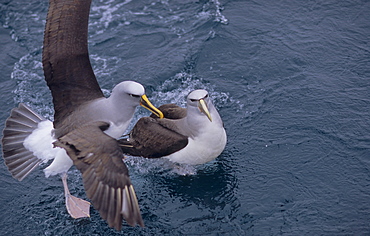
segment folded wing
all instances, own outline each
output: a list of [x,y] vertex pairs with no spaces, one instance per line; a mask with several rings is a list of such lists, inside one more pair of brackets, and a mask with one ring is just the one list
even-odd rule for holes
[[157,158],[169,155],[185,147],[188,143],[188,137],[180,134],[173,130],[169,126],[163,125],[165,124],[164,119],[160,120],[150,117],[142,117],[136,124],[130,134],[130,138],[118,140],[119,145],[124,153],[134,156],[142,156],[148,158]]

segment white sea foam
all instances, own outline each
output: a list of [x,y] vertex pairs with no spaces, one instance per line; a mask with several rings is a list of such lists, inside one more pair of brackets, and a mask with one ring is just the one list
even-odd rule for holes
[[225,106],[227,104],[236,104],[238,109],[242,109],[243,105],[237,100],[231,97],[229,93],[227,93],[220,91],[216,91],[215,85],[211,84],[203,79],[186,72],[180,72],[173,77],[167,80],[161,85],[152,93],[152,97],[153,101],[161,101],[162,104],[169,103],[174,103],[185,108],[186,104],[186,98],[189,93],[194,90],[199,89],[206,89],[209,93],[214,105],[218,108]]
[[119,3],[114,2],[114,0],[99,3],[99,6],[93,5],[91,8],[91,13],[92,19],[94,19],[98,18],[98,20],[96,21],[92,20],[89,26],[96,33],[94,34],[99,34],[104,33],[105,30],[109,27],[110,23],[117,19],[121,18],[122,16],[121,12],[117,10],[119,10],[123,5],[125,5],[133,0],[127,0],[123,2]]
[[23,56],[19,61],[15,63],[13,71],[11,75],[11,79],[16,81],[17,87],[11,93],[15,94],[14,100],[16,104],[21,103],[32,104],[32,108],[34,109],[43,116],[49,119],[52,119],[53,115],[52,101],[50,92],[45,82],[43,73],[41,60],[40,55],[28,54]]
[[223,8],[218,0],[212,0],[212,1],[215,5],[216,9],[215,16],[215,21],[219,22],[223,24],[228,24],[228,20],[223,14],[222,16],[221,10],[222,12]]
[[121,58],[115,56],[111,57],[105,56],[104,55],[90,54],[91,65],[92,64],[93,65],[93,69],[95,74],[97,78],[104,77],[111,77],[111,76],[115,71],[116,73],[117,67],[120,63],[121,65]]
[[[163,158],[155,159],[149,159],[141,157],[132,157],[130,156],[124,160],[131,170],[138,173],[142,176],[143,175],[150,175],[154,174],[156,175],[160,174],[162,176],[173,176],[180,175],[184,176],[195,175],[201,167],[192,165],[181,164],[175,163]],[[130,168],[131,165],[134,168]]]
[[[146,24],[155,27],[160,27],[169,30],[178,35],[179,38],[183,37],[188,33],[192,32],[197,25],[202,25],[211,19],[222,24],[227,24],[228,20],[222,13],[223,8],[221,3],[217,0],[206,2],[202,5],[197,4],[187,5],[187,11],[180,10],[179,3],[175,4],[168,1],[153,2],[147,5],[137,2],[130,4],[132,0],[127,0],[121,3],[117,3],[117,1],[111,0],[110,1],[102,2],[102,1],[98,4],[92,3],[91,11],[90,15],[91,15],[89,27],[90,34],[102,34],[107,30],[114,30],[114,27],[118,29],[123,26],[129,25],[133,22]],[[202,9],[198,9],[200,5]]]

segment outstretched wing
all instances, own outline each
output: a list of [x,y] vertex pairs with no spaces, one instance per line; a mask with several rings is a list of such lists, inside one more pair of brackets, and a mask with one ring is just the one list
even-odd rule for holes
[[104,122],[93,122],[71,132],[55,141],[55,145],[65,149],[76,167],[81,171],[85,189],[87,196],[92,202],[94,208],[98,210],[102,218],[106,220],[109,226],[121,231],[123,217],[129,225],[134,226],[137,224],[144,226],[135,192],[130,180],[128,170],[123,161],[123,154],[118,145],[116,140],[105,134],[103,130],[107,129],[109,125]]
[[130,134],[130,138],[118,140],[119,145],[124,153],[134,156],[142,156],[148,158],[157,158],[169,155],[185,147],[188,143],[188,137],[187,137],[176,132],[168,126],[165,125],[166,122],[162,118],[161,120],[150,117],[142,117],[136,124],[132,130]]
[[54,127],[58,128],[59,123],[78,106],[87,101],[104,96],[96,79],[89,60],[87,39],[88,35],[88,22],[91,0],[50,0],[44,36],[43,51],[43,66],[45,79],[52,93],[55,112],[54,119]]

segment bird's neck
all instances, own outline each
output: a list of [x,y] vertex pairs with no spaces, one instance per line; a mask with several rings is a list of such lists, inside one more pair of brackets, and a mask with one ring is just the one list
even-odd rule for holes
[[135,112],[136,106],[128,102],[124,102],[124,100],[116,97],[110,96],[112,97],[107,98],[106,101],[107,106],[111,107],[111,112],[105,115],[113,122],[119,124],[125,123],[128,122],[129,124]]
[[124,102],[119,102],[111,97],[107,98],[100,99],[91,104],[92,108],[95,107],[100,112],[96,112],[91,115],[91,120],[98,121],[104,121],[110,124],[110,126],[105,133],[114,138],[120,137],[125,131],[130,123],[135,111],[135,107],[128,105]]
[[215,106],[210,106],[209,109],[212,119],[212,121],[209,120],[207,116],[198,112],[190,112],[194,115],[189,115],[189,113],[188,112],[187,116],[184,121],[184,122],[188,123],[186,125],[190,133],[189,136],[193,136],[194,137],[205,132],[205,130],[219,129],[223,127],[222,121],[217,111],[214,107]]

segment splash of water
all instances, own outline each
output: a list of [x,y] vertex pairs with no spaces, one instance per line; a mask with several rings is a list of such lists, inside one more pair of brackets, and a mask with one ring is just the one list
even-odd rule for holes
[[207,82],[203,79],[196,76],[190,73],[184,72],[180,72],[173,77],[167,80],[161,85],[152,93],[152,97],[154,101],[160,101],[164,104],[165,103],[174,103],[180,106],[185,107],[186,103],[186,98],[189,93],[194,90],[199,89],[204,89],[208,91],[213,102],[216,107],[221,108],[229,104],[237,104],[238,109],[242,109],[243,105],[237,100],[231,97],[229,93],[221,92],[216,90],[214,85]]
[[11,92],[15,95],[14,100],[16,104],[21,103],[25,103],[29,105],[39,113],[43,116],[47,118],[52,120],[53,114],[53,107],[51,101],[52,101],[50,92],[43,78],[42,65],[41,60],[38,54],[27,54],[20,59],[17,63],[15,63],[13,71],[11,75],[11,79],[15,80],[17,85],[16,89]]
[[223,15],[222,15],[221,11],[225,8],[223,8],[218,0],[212,0],[212,1],[214,4],[216,8],[215,17],[215,21],[218,22],[222,23],[223,24],[228,24],[228,19]]

